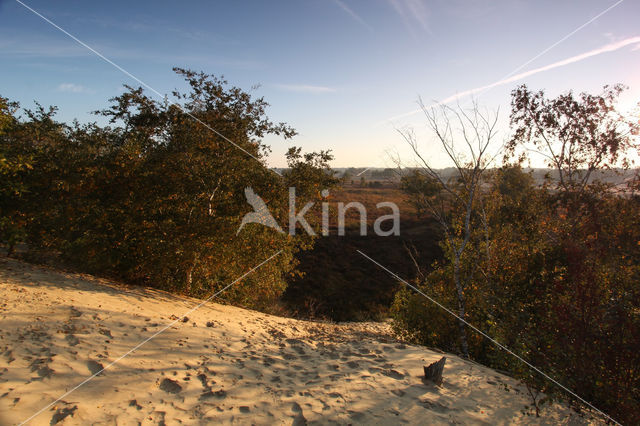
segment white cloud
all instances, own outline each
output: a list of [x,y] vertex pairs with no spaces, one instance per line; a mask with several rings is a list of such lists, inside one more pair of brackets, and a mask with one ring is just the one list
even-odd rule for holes
[[58,85],[57,90],[61,92],[80,93],[92,93],[92,91],[84,86],[72,83],[60,83],[62,84]]
[[336,89],[324,86],[309,85],[299,84],[276,84],[275,87],[286,91],[317,94],[326,93],[331,93],[336,91]]

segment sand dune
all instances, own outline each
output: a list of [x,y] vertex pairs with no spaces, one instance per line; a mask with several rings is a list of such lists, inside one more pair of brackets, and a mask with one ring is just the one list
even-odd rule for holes
[[[448,354],[443,387],[422,383],[422,366],[437,360],[443,355],[423,347],[403,344],[392,337],[388,325],[367,323],[337,325],[287,319],[210,302],[165,331],[32,419],[28,424],[199,424],[222,423],[253,424],[399,424],[592,424],[597,420],[588,420],[559,403],[544,409],[539,419],[524,407],[531,404],[524,386],[513,379],[471,362]],[[150,289],[129,288],[89,276],[60,272],[0,257],[0,424],[19,424],[201,302]]]

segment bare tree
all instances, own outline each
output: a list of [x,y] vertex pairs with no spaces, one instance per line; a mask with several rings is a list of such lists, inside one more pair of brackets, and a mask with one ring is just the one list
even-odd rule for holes
[[[459,318],[465,319],[465,292],[469,287],[469,276],[463,276],[461,265],[463,256],[478,225],[487,231],[483,213],[484,209],[481,199],[482,177],[493,158],[488,158],[487,151],[491,142],[495,139],[498,113],[482,112],[475,101],[469,109],[465,109],[458,105],[454,108],[444,105],[433,107],[426,107],[420,99],[420,105],[427,120],[427,124],[455,170],[453,176],[444,176],[420,151],[418,142],[413,130],[397,130],[410,146],[423,173],[436,182],[440,188],[439,194],[433,197],[428,194],[419,195],[420,201],[439,223],[443,229],[446,243],[450,249],[449,260],[452,264],[454,285],[456,290]],[[469,356],[465,324],[461,319],[459,323],[461,349],[464,356]]]

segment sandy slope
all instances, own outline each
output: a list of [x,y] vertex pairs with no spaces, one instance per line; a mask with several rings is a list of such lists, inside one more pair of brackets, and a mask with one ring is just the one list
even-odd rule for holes
[[[333,325],[281,318],[210,302],[143,346],[33,419],[30,424],[116,424],[205,424],[209,423],[270,424],[338,423],[343,424],[510,424],[515,423],[584,424],[586,420],[558,404],[544,410],[542,419],[522,414],[529,401],[523,386],[512,379],[470,362],[449,355],[442,388],[421,383],[422,365],[438,360],[442,355],[418,346],[405,345],[390,338],[388,326],[372,324]],[[93,277],[59,272],[0,257],[0,424],[20,423],[101,368],[200,302],[149,289],[126,288]]]

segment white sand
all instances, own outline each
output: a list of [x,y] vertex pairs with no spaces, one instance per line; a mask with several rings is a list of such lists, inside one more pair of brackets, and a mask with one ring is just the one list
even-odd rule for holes
[[[340,424],[593,424],[559,403],[543,409],[541,418],[524,414],[530,402],[525,387],[513,379],[479,365],[448,354],[442,388],[421,382],[422,366],[437,360],[443,355],[419,346],[401,344],[391,337],[388,325],[367,323],[339,325],[292,320],[210,302],[188,316],[188,321],[176,324],[32,419],[29,424],[51,424],[62,418],[58,424],[208,424],[212,423],[273,424],[335,423]],[[65,273],[0,257],[0,424],[19,424],[90,376],[94,370],[110,363],[201,302],[194,299],[179,297],[151,289],[129,288],[85,275]]]

